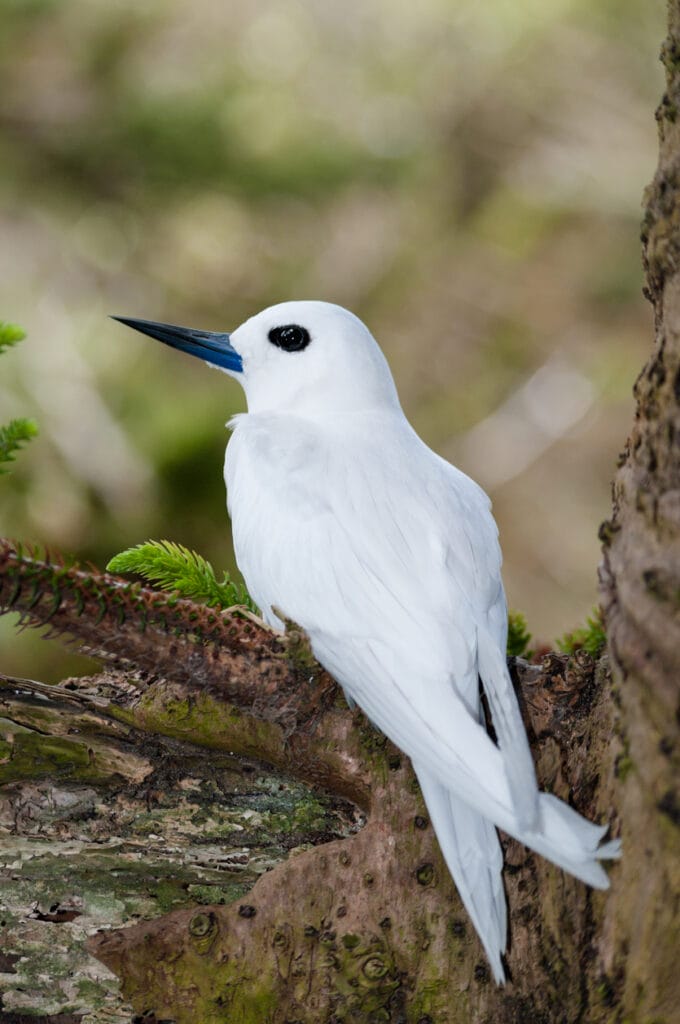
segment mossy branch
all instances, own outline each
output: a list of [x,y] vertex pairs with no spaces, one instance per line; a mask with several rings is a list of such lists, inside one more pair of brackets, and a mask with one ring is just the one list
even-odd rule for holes
[[299,637],[295,637],[290,651],[288,637],[257,622],[254,616],[215,610],[92,570],[87,571],[53,558],[38,559],[0,538],[0,613],[18,611],[25,626],[47,625],[53,634],[72,637],[88,652],[124,668],[131,665],[150,674],[138,699],[129,706],[129,686],[121,685],[120,700],[112,699],[113,714],[135,728],[261,759],[305,781],[312,782],[365,805],[368,801],[365,764],[347,757],[348,738],[354,730],[355,716],[343,706],[336,706],[337,684],[318,664],[296,658]]
[[288,640],[248,613],[217,611],[200,604],[148,588],[93,569],[84,570],[57,557],[39,558],[0,538],[0,613],[18,612],[23,626],[48,626],[50,636],[67,635],[88,653],[114,664],[125,663],[168,680],[201,688],[262,720],[278,722],[287,732],[303,727],[335,698],[336,685],[318,665],[312,671],[307,664],[301,667],[288,651]]

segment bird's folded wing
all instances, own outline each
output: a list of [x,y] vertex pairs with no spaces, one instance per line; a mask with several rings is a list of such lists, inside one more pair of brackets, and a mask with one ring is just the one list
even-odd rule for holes
[[[378,427],[353,439],[350,425],[341,438],[300,424],[295,432],[285,423],[259,425],[240,424],[230,445],[233,478],[229,481],[239,562],[255,599],[265,609],[274,605],[307,630],[318,657],[379,726],[407,751],[425,760],[445,785],[448,773],[458,776],[460,786],[473,793],[475,779],[514,816],[531,821],[537,787],[519,711],[504,661],[506,621],[497,533],[486,495],[470,479],[433,454],[407,429],[383,438]],[[500,753],[479,724],[479,658],[500,742]],[[239,451],[244,443],[256,451]]]
[[513,806],[521,829],[531,829],[535,826],[538,812],[538,791],[533,760],[518,703],[507,666],[505,654],[500,651],[497,640],[484,624],[478,624],[477,634],[478,667],[491,712],[492,719],[508,780]]

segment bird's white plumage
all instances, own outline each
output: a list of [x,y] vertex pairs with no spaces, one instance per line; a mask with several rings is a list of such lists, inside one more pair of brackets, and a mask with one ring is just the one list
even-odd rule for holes
[[[497,981],[503,979],[506,919],[496,824],[594,886],[609,884],[597,859],[618,854],[615,843],[597,848],[603,832],[552,796],[538,793],[531,756],[505,660],[507,613],[500,572],[501,556],[489,500],[474,482],[433,453],[416,435],[402,413],[387,363],[368,330],[351,313],[323,302],[282,303],[257,315],[231,335],[231,343],[243,360],[242,381],[250,412],[235,418],[224,469],[237,559],[251,594],[270,623],[278,624],[274,606],[306,630],[316,656],[373,721],[412,758],[446,860],[488,954]],[[302,351],[284,352],[267,339],[270,329],[285,324],[303,325],[312,339]],[[493,743],[482,724],[478,680],[481,675],[499,744]]]

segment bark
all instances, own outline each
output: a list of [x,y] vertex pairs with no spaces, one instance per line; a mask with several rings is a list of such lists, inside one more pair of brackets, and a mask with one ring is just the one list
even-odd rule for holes
[[656,313],[654,350],[636,385],[638,407],[633,431],[615,479],[613,518],[603,526],[602,592],[611,652],[594,662],[586,655],[547,655],[540,666],[517,663],[517,685],[541,784],[624,836],[624,859],[611,869],[612,891],[598,894],[504,837],[511,943],[507,959],[510,981],[503,989],[493,985],[478,942],[443,864],[409,762],[344,701],[294,628],[284,638],[238,612],[219,614],[98,573],[38,561],[0,544],[0,610],[17,610],[25,622],[70,635],[109,665],[101,675],[52,687],[0,676],[0,1021],[123,1022],[134,1020],[244,1024],[518,1022],[672,1024],[680,1001],[677,969],[680,811],[677,788],[680,621],[680,201],[680,4],[673,0],[663,58],[669,82],[659,112],[661,147],[658,173],[647,195],[644,233],[647,288]]
[[678,792],[680,639],[680,273],[680,3],[669,2],[669,33],[660,53],[666,72],[666,91],[657,112],[660,143],[659,166],[646,195],[642,236],[647,295],[654,307],[655,339],[652,353],[634,385],[637,404],[634,424],[613,484],[613,516],[601,529],[604,551],[601,584],[615,683],[615,696],[621,703],[627,777],[617,798],[623,823],[625,856],[621,865],[621,889],[634,895],[632,899],[614,898],[608,913],[626,969],[621,980],[621,1003],[636,1020],[673,1019],[680,1001],[676,956],[680,943],[678,904],[680,896],[680,796]]

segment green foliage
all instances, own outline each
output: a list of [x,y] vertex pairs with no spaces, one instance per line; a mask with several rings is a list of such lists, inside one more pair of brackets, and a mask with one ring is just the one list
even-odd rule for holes
[[24,339],[25,335],[23,329],[14,324],[2,321],[0,321],[0,353],[7,348],[15,345],[19,342]]
[[595,607],[591,615],[587,617],[586,626],[579,628],[567,633],[556,641],[559,650],[567,654],[573,654],[576,650],[583,649],[593,657],[597,657],[602,651],[606,643],[606,636],[601,607]]
[[[0,427],[0,467],[4,463],[14,461],[15,455],[22,445],[37,435],[38,431],[37,423],[33,419],[21,418],[15,418],[7,424]],[[15,324],[0,321],[0,354],[7,349],[15,345],[25,337],[25,332]],[[0,473],[8,473],[7,469],[0,468]]]
[[529,643],[532,637],[528,630],[525,616],[519,612],[509,611],[508,617],[507,656],[524,657],[528,658],[532,655],[528,648]]
[[[25,443],[37,435],[38,431],[37,423],[33,419],[20,418],[11,420],[6,426],[0,426],[0,463],[13,462],[16,451]],[[0,474],[7,473],[7,469],[0,468]]]
[[239,605],[258,612],[244,586],[236,584],[225,571],[222,581],[218,580],[210,563],[199,554],[177,543],[163,540],[146,542],[115,555],[106,566],[109,571],[137,573],[164,590],[176,593],[183,597],[206,604],[210,607],[228,608]]

